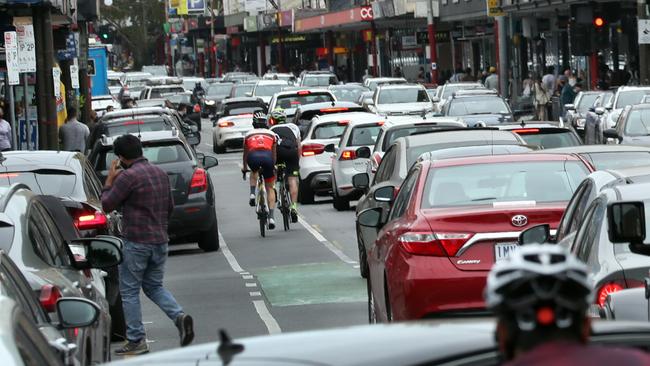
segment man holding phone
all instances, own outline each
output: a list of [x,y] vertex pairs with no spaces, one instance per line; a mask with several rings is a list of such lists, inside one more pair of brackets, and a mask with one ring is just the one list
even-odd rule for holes
[[114,140],[113,151],[118,158],[112,162],[101,197],[104,210],[108,212],[121,208],[123,216],[123,228],[122,232],[124,240],[123,261],[119,266],[120,288],[127,330],[127,343],[122,347],[114,352],[118,355],[137,355],[149,352],[142,320],[140,297],[140,288],[174,322],[179,331],[180,345],[185,346],[191,343],[194,337],[192,318],[183,311],[170,292],[163,287],[164,266],[167,258],[168,242],[167,230],[169,217],[173,209],[173,200],[167,174],[144,158],[140,140],[135,135],[124,135]]

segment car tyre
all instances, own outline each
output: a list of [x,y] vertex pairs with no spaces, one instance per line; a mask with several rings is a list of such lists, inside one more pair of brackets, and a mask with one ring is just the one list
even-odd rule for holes
[[210,229],[199,234],[199,238],[198,243],[199,248],[207,252],[219,251],[220,245],[218,227],[218,222],[216,216],[215,217],[214,222]]
[[126,326],[122,304],[121,294],[118,293],[115,303],[109,307],[109,311],[111,315],[111,342],[120,342],[126,340]]
[[369,267],[368,266],[367,253],[364,245],[360,239],[360,231],[357,224],[357,237],[359,256],[359,266],[360,274],[362,278],[368,278]]
[[213,149],[214,153],[218,154],[222,154],[226,153],[226,147],[224,146],[220,146],[215,142],[213,146]]
[[299,203],[304,204],[313,204],[315,201],[315,193],[311,188],[308,181],[304,180],[300,180],[299,189],[299,194],[298,199]]
[[386,275],[384,275],[384,286],[385,302],[386,314],[387,322],[391,323],[392,321],[393,323],[393,316],[392,311],[388,289],[388,284]]
[[376,324],[377,322],[376,310],[375,305],[375,299],[372,291],[372,287],[370,278],[368,278],[366,282],[367,283],[368,301],[368,318],[369,324]]
[[338,196],[338,195],[334,189],[333,196],[333,207],[338,211],[342,211],[349,210],[350,206],[350,201],[347,199],[343,197]]

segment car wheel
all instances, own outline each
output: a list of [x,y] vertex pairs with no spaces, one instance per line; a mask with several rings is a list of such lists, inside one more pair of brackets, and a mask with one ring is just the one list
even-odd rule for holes
[[123,309],[121,296],[118,292],[117,298],[114,304],[108,308],[111,315],[111,342],[120,342],[126,340],[126,327]]
[[206,231],[200,233],[198,243],[199,248],[200,248],[206,252],[210,252],[219,250],[220,246],[219,239],[218,224],[216,216],[215,217],[214,222],[210,229]]
[[225,146],[220,146],[216,144],[216,141],[213,146],[213,149],[214,153],[218,154],[222,154],[226,153],[226,149]]
[[315,194],[314,192],[309,185],[309,182],[305,180],[300,180],[299,189],[298,201],[302,204],[313,204],[315,201],[314,196],[315,198]]
[[338,211],[342,211],[349,210],[350,206],[350,201],[347,199],[343,197],[338,196],[338,195],[334,189],[333,196],[333,207]]
[[372,290],[371,281],[369,277],[366,282],[367,282],[368,302],[368,318],[369,324],[373,324],[377,323],[377,320],[375,304],[375,299]]
[[359,255],[359,266],[360,274],[362,278],[367,278],[369,270],[367,258],[367,253],[364,245],[360,239],[360,231],[357,224],[357,239]]

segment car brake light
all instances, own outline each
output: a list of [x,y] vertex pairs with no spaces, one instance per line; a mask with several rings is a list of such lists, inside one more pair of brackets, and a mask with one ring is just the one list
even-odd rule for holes
[[340,120],[342,121],[338,121],[338,125],[348,125],[350,122],[350,120]]
[[312,156],[322,154],[325,150],[325,146],[321,144],[313,143],[310,143],[302,145],[302,156]]
[[198,193],[206,191],[208,187],[207,174],[205,170],[201,168],[197,168],[194,173],[191,180],[190,189],[190,193]]
[[139,120],[134,120],[136,121],[131,121],[125,122],[124,121],[123,126],[134,125],[143,125],[144,123],[143,121]]
[[356,151],[354,150],[344,150],[341,155],[340,160],[352,160],[356,159]]
[[42,285],[39,297],[39,301],[41,305],[45,310],[46,312],[50,313],[56,311],[56,304],[58,299],[62,297],[60,290],[55,286],[50,284]]
[[195,104],[193,109],[194,113],[199,113],[201,112],[201,108],[199,104]]
[[517,133],[523,134],[530,133],[538,133],[540,129],[536,128],[527,128],[525,129],[518,129],[512,130],[512,132]]
[[222,128],[229,127],[230,127],[234,126],[234,122],[230,121],[222,121],[218,123],[218,126]]
[[347,111],[350,109],[346,107],[336,107],[334,108],[328,108],[320,109],[320,112],[325,113],[330,113]]
[[2,173],[4,174],[0,174],[0,178],[14,178],[19,176],[19,174],[17,173]]
[[298,91],[297,94],[298,95],[309,95],[310,93],[310,91],[306,90],[302,91]]
[[471,238],[472,234],[462,233],[442,233],[420,232],[410,232],[401,235],[397,240],[408,253],[419,255],[436,256],[455,256],[460,248]]
[[78,230],[90,230],[95,229],[106,228],[108,220],[105,214],[99,211],[92,213],[83,213],[76,217],[74,223]]
[[600,288],[597,294],[596,300],[598,305],[602,308],[605,304],[608,295],[622,290],[624,289],[624,287],[616,283],[607,283]]
[[376,125],[381,127],[382,126],[385,124],[385,121],[380,121],[376,123]]

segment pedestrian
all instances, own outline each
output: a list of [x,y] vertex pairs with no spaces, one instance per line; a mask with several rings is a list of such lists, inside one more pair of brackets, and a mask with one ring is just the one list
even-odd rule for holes
[[394,77],[401,77],[403,76],[402,73],[400,66],[396,66],[394,70]]
[[114,111],[114,106],[112,105],[108,105],[106,109],[106,113],[109,113]]
[[90,134],[88,126],[82,123],[77,120],[77,112],[76,107],[72,106],[67,109],[67,118],[66,123],[59,128],[59,138],[63,146],[62,150],[69,151],[76,151],[85,153],[86,149],[86,142]]
[[11,126],[8,121],[4,120],[4,113],[2,108],[0,108],[0,151],[8,151],[12,149],[12,130]]
[[472,70],[470,67],[467,67],[464,71],[461,81],[466,82],[474,82],[475,80]]
[[143,156],[142,144],[135,135],[123,135],[115,140],[113,146],[114,154],[119,158],[112,162],[102,193],[102,206],[107,213],[122,207],[123,239],[124,237],[123,261],[119,266],[120,288],[127,331],[127,341],[123,347],[114,352],[118,355],[137,355],[149,352],[142,320],[140,297],[140,289],[174,322],[179,332],[180,345],[185,346],[191,343],[194,337],[192,317],[186,314],[170,292],[163,287],[163,280],[168,250],[168,221],[174,206],[168,176],[162,169],[150,163]]
[[548,120],[547,111],[547,105],[550,100],[547,91],[538,76],[534,75],[532,78],[532,86],[531,91],[533,98],[533,104],[535,108],[535,114],[536,120],[540,121],[544,121]]
[[497,71],[495,67],[491,66],[489,69],[489,75],[485,80],[484,84],[487,89],[499,90],[498,89],[498,77],[496,73]]

